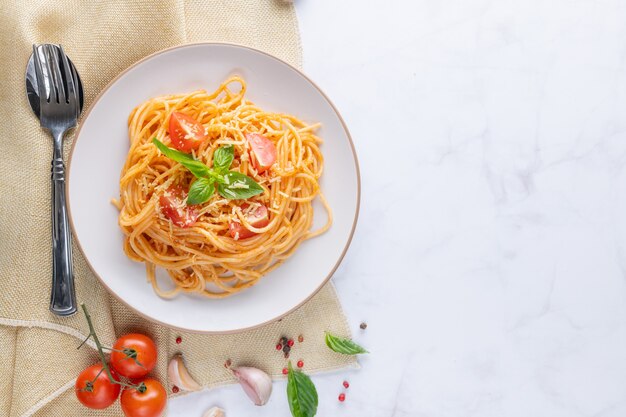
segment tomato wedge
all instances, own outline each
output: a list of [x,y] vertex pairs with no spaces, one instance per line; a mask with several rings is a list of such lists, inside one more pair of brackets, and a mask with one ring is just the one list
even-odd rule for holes
[[261,173],[267,170],[275,163],[277,156],[277,151],[275,146],[272,141],[260,134],[254,133],[246,133],[245,136],[251,147],[250,155],[253,164],[257,172]]
[[183,113],[177,112],[173,112],[170,117],[169,128],[170,140],[173,147],[182,152],[189,152],[194,149],[197,149],[207,137],[203,126],[198,121]]
[[185,200],[187,196],[187,192],[180,186],[172,186],[165,191],[159,198],[159,204],[161,213],[175,225],[179,227],[184,228],[191,226],[195,223],[198,217],[198,212],[193,206],[187,206]]
[[[246,213],[246,209],[250,206],[247,204],[242,204],[242,210],[244,211],[246,219],[250,225],[256,228],[261,228],[266,226],[270,223],[268,209],[262,204],[250,212]],[[247,229],[242,223],[232,221],[229,225],[229,231],[232,238],[239,239],[245,239],[258,234]]]

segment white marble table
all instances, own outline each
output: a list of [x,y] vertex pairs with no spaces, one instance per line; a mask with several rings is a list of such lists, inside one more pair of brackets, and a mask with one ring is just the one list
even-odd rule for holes
[[[626,2],[619,0],[404,0],[296,0],[303,39],[305,70],[332,97],[350,127],[360,157],[363,185],[362,212],[354,242],[334,280],[355,334],[373,353],[361,359],[362,370],[315,376],[320,398],[319,416],[487,416],[612,417],[626,414]],[[256,409],[243,398],[238,385],[192,395],[171,402],[171,416],[199,417],[210,404],[220,403],[230,416],[289,416],[285,396],[276,394],[267,406]],[[335,400],[344,376],[352,382],[345,404]],[[357,329],[362,319],[370,325],[364,333]],[[274,389],[282,394],[285,383],[277,383]]]

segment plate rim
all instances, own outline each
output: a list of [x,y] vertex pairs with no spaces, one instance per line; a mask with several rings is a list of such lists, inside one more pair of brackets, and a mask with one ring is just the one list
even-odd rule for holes
[[[280,320],[301,307],[313,298],[330,280],[343,260],[351,244],[359,217],[361,200],[361,178],[359,162],[353,140],[349,130],[341,114],[333,102],[317,84],[302,71],[284,60],[269,53],[256,48],[236,43],[226,42],[196,42],[177,45],[154,52],[140,59],[129,66],[108,82],[105,86],[95,97],[80,120],[78,126],[75,130],[67,160],[65,196],[67,201],[68,217],[76,247],[79,249],[89,268],[106,290],[125,306],[146,320],[175,330],[198,334],[234,334],[256,329]],[[256,325],[227,330],[201,330],[176,326],[147,315],[128,303],[119,295],[111,289],[93,267],[82,247],[75,228],[70,201],[70,173],[75,147],[79,139],[85,121],[106,92],[122,77],[128,72],[151,58],[179,49],[198,46],[223,46],[240,48],[264,55],[291,69],[311,84],[328,103],[338,118],[348,139],[356,169],[357,191],[355,213],[349,236],[343,249],[334,266],[320,284],[305,299],[289,310],[277,316]]]

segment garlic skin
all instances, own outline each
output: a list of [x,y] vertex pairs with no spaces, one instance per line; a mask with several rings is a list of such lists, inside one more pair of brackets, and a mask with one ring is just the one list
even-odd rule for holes
[[213,407],[205,411],[205,412],[202,417],[225,417],[225,413],[224,410],[218,407]]
[[269,399],[272,391],[272,381],[268,374],[256,368],[250,367],[240,367],[231,369],[247,396],[253,401],[255,405],[260,406],[265,405]]
[[170,362],[168,366],[168,376],[170,381],[179,388],[183,390],[190,391],[197,391],[202,389],[201,385],[196,382],[191,376],[185,366],[181,355],[175,355]]

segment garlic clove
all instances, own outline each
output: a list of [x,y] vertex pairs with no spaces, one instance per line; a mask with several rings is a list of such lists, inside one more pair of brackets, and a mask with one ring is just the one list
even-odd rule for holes
[[168,376],[170,381],[175,385],[181,389],[188,391],[197,391],[201,389],[201,385],[196,382],[191,376],[185,366],[181,355],[175,355],[170,362],[168,366]]
[[238,367],[231,370],[239,382],[247,396],[253,401],[255,405],[260,406],[266,404],[272,392],[272,381],[268,374],[256,368],[250,367]]
[[202,417],[225,417],[225,413],[224,410],[218,407],[213,407],[205,411],[205,412]]

